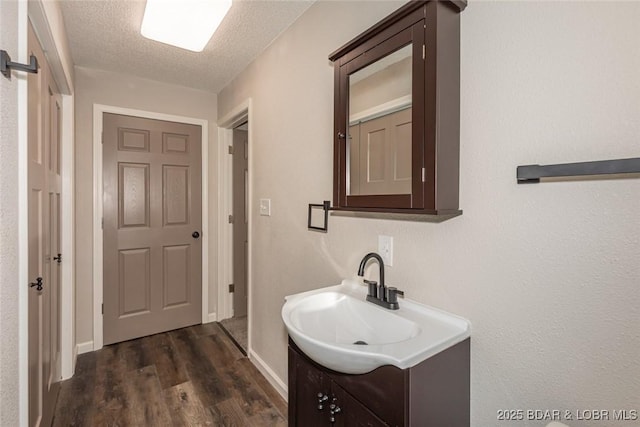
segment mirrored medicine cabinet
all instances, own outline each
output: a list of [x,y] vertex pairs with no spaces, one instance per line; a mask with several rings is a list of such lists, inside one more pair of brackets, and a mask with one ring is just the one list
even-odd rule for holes
[[429,215],[445,219],[461,214],[458,204],[459,159],[460,55],[460,13],[466,6],[466,1],[435,1],[411,1],[330,55],[329,59],[334,62],[334,193],[332,210],[380,213],[399,213]]

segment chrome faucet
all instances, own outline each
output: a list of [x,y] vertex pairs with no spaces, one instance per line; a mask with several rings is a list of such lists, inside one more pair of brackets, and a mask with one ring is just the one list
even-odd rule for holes
[[404,296],[404,292],[394,287],[385,287],[384,268],[384,262],[379,254],[372,252],[364,256],[360,263],[358,271],[358,276],[363,277],[365,267],[368,261],[373,258],[379,263],[379,276],[380,284],[374,281],[366,280],[363,281],[369,286],[368,293],[366,300],[373,303],[392,310],[397,310],[399,306],[397,299],[398,295]]

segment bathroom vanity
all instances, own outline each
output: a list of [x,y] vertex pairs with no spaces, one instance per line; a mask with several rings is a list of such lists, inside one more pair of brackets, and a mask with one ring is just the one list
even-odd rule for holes
[[289,422],[291,426],[368,426],[469,427],[470,418],[470,324],[466,319],[408,299],[401,299],[397,309],[388,309],[367,301],[367,286],[360,280],[345,279],[341,284],[288,296],[282,310],[282,317],[289,334],[288,364]]
[[408,369],[401,369],[390,365],[382,366],[368,373],[356,375],[337,372],[323,367],[310,359],[289,339],[288,361],[289,377],[289,425],[302,427],[329,426],[371,426],[468,427],[470,423],[470,338]]

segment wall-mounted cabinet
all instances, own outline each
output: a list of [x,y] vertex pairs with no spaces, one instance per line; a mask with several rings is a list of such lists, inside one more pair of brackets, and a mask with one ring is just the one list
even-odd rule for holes
[[459,172],[460,46],[460,13],[466,6],[466,1],[412,1],[330,55],[335,67],[334,122],[334,187],[333,210],[384,212],[453,216],[461,213],[458,203]]
[[470,339],[463,341],[408,369],[401,369],[389,365],[380,367],[366,374],[355,375],[336,372],[319,365],[306,356],[290,338],[289,343],[289,425],[304,427],[353,426],[379,426],[468,427],[470,423]]

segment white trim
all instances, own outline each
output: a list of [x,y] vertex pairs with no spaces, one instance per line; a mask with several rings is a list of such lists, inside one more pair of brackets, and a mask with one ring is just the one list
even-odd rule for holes
[[76,346],[76,354],[79,355],[91,352],[94,350],[94,342],[92,341],[85,341],[87,342],[78,343]]
[[[19,385],[18,398],[20,427],[28,427],[29,417],[29,387],[28,314],[28,292],[29,274],[28,263],[29,259],[28,224],[28,197],[29,193],[28,182],[28,95],[27,78],[23,73],[19,73],[17,85],[18,95],[17,111],[18,115],[18,207],[18,230],[20,238],[18,245],[18,284],[18,313],[19,330],[18,341],[18,379]],[[20,0],[18,6],[18,44],[17,61],[24,63],[28,63],[28,4],[26,0]]]
[[209,215],[209,157],[208,120],[200,120],[200,126],[202,127],[201,150],[201,204],[202,250],[201,273],[202,291],[201,296],[202,300],[201,323],[207,323],[209,316],[209,242],[210,238]]
[[75,202],[74,193],[75,189],[74,146],[74,97],[69,95],[62,95],[62,116],[61,121],[62,125],[61,134],[62,139],[61,156],[61,172],[62,184],[61,207],[61,252],[63,256],[61,267],[60,301],[61,305],[60,322],[61,328],[60,332],[61,346],[61,373],[62,379],[68,379],[73,375],[75,367],[75,297]]
[[209,313],[207,317],[206,322],[202,322],[204,323],[208,323],[215,322],[217,321],[217,314],[215,313]]
[[227,290],[228,284],[232,283],[232,226],[228,221],[228,216],[231,211],[231,182],[232,160],[228,153],[228,148],[232,143],[232,130],[228,129],[218,128],[218,248],[218,272],[217,305],[218,320],[222,320],[232,316],[232,296]]
[[349,117],[349,125],[355,125],[355,124],[371,120],[389,114],[408,108],[412,105],[412,95],[407,95],[402,97],[401,97],[354,114]]
[[276,390],[282,397],[286,401],[288,401],[288,386],[271,368],[255,351],[249,351],[249,358],[256,367],[262,374],[267,380]]
[[[61,251],[63,255],[63,263],[61,267],[60,302],[61,306],[60,321],[61,328],[60,332],[60,374],[63,380],[69,378],[73,375],[75,364],[75,220],[74,194],[75,190],[74,177],[74,111],[73,82],[65,66],[73,66],[62,55],[67,48],[66,41],[56,37],[52,28],[60,29],[63,25],[59,6],[40,0],[28,1],[27,10],[28,18],[41,45],[55,81],[62,95],[61,107],[62,117],[61,177],[62,181],[61,210]],[[64,30],[56,32],[58,36],[64,34]]]
[[218,160],[219,180],[218,205],[219,230],[218,247],[218,320],[223,320],[232,316],[232,295],[227,292],[227,284],[231,283],[233,267],[232,252],[232,228],[227,219],[232,210],[232,171],[231,160],[227,150],[232,141],[232,129],[248,120],[248,174],[247,205],[248,218],[247,281],[247,311],[248,315],[247,330],[247,349],[248,355],[252,350],[252,325],[253,301],[252,294],[253,272],[252,266],[253,226],[253,186],[252,182],[254,166],[254,155],[252,99],[248,98],[219,120],[219,156]]
[[103,319],[101,313],[101,309],[103,290],[103,237],[102,228],[103,202],[102,191],[103,187],[102,182],[102,148],[101,144],[102,124],[102,115],[103,111],[94,104],[93,129],[93,195],[93,265],[93,350],[97,350],[103,348]]
[[61,50],[57,43],[64,43],[60,41],[57,42],[53,33],[49,16],[44,8],[49,7],[50,12],[54,9],[59,13],[57,6],[52,9],[50,5],[45,5],[45,0],[28,1],[28,14],[33,26],[36,35],[41,44],[44,53],[50,66],[53,77],[56,82],[61,93],[67,95],[73,93],[73,85],[70,77],[65,71],[64,60],[61,54]]
[[93,104],[93,192],[94,196],[93,225],[93,351],[103,348],[103,317],[101,311],[103,296],[103,242],[102,219],[103,215],[102,180],[102,145],[103,113],[111,113],[181,123],[199,125],[202,129],[202,303],[201,320],[204,324],[209,320],[208,299],[209,283],[208,278],[209,272],[208,247],[209,243],[208,208],[208,139],[208,120],[146,111],[99,104]]

